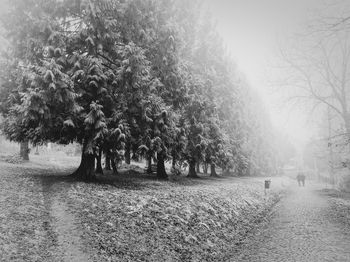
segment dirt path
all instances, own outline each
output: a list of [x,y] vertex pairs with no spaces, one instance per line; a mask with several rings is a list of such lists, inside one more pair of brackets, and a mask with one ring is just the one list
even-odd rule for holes
[[291,190],[290,194],[276,206],[271,221],[260,230],[255,231],[253,236],[238,248],[238,252],[230,261],[282,261],[309,262],[313,261],[317,262],[326,261],[350,261],[350,234],[349,230],[346,226],[336,222],[334,218],[334,214],[330,213],[330,205],[326,196],[321,194],[316,186],[310,186],[306,187],[297,187]]
[[[70,185],[57,169],[53,169],[19,168],[12,165],[1,163],[0,177],[1,181],[0,186],[0,261],[70,261],[89,261],[89,255],[85,252],[89,248],[84,248],[84,244],[74,216],[71,211],[65,200]],[[58,174],[53,175],[49,173]]]
[[88,255],[82,251],[84,246],[81,240],[81,235],[77,228],[75,219],[73,215],[69,211],[69,209],[65,202],[60,199],[62,197],[55,196],[52,203],[50,215],[54,218],[53,221],[53,227],[57,235],[59,251],[62,255],[62,260],[69,262],[89,261]]

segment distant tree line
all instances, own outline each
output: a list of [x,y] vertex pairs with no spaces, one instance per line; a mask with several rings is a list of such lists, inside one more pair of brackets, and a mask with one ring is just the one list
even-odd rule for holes
[[175,0],[12,0],[8,2],[8,10],[2,18],[2,25],[6,32],[7,46],[1,57],[0,111],[4,118],[2,129],[8,139],[19,142],[28,141],[34,144],[49,142],[64,144],[78,141],[82,146],[81,164],[74,175],[84,180],[94,179],[96,173],[103,173],[102,161],[106,161],[105,167],[118,172],[117,163],[123,159],[127,164],[133,159],[146,158],[151,173],[152,163],[156,163],[158,178],[166,178],[165,161],[171,161],[174,169],[185,164],[189,166],[189,177],[196,177],[200,164],[206,173],[210,166],[211,175],[215,176],[217,166],[225,172],[233,172],[240,175],[248,175],[272,172],[277,165],[276,161],[272,127],[260,101],[238,71],[224,47],[210,15],[204,11],[199,1]]

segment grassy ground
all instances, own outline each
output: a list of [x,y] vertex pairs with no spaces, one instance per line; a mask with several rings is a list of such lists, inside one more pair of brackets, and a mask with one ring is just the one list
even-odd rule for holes
[[76,215],[82,223],[87,239],[91,239],[93,244],[99,251],[99,256],[114,261],[197,261],[218,260],[225,253],[230,252],[235,244],[239,244],[249,230],[264,217],[265,213],[278,199],[278,195],[276,191],[265,197],[262,188],[262,181],[258,179],[204,179],[200,181],[186,180],[181,180],[174,182],[161,182],[146,178],[137,178],[131,181],[127,179],[120,179],[116,186],[85,184],[76,184],[69,193],[70,204]]
[[350,193],[332,189],[323,189],[322,193],[328,196],[331,204],[331,212],[332,217],[336,219],[337,221],[338,222],[345,225],[350,229]]
[[2,247],[0,259],[27,261],[79,261],[83,255],[94,261],[219,261],[229,253],[234,256],[235,246],[239,245],[249,231],[261,222],[269,210],[280,197],[283,188],[281,179],[273,178],[271,190],[265,196],[263,186],[263,178],[222,178],[212,179],[207,177],[197,180],[193,180],[182,177],[174,177],[169,181],[158,181],[152,176],[139,174],[140,168],[131,171],[124,169],[119,176],[108,175],[100,179],[100,183],[86,183],[75,181],[63,176],[73,171],[78,164],[78,159],[61,155],[47,155],[33,156],[31,162],[19,165],[11,164],[0,161],[0,173],[2,181],[0,200],[1,210],[6,210],[0,215],[1,231],[0,245]]

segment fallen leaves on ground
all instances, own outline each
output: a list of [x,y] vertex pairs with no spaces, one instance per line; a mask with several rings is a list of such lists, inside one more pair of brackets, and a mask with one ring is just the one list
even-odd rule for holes
[[102,257],[107,261],[194,261],[217,260],[231,250],[242,240],[249,230],[261,220],[269,209],[279,198],[279,188],[265,196],[262,186],[264,182],[260,179],[245,179],[233,178],[195,181],[184,178],[180,181],[175,182],[163,181],[157,181],[139,178],[133,178],[134,187],[123,188],[110,185],[101,185],[78,183],[70,191],[70,204],[80,221],[86,236],[99,251],[98,258]]
[[74,215],[77,229],[81,231],[86,250],[93,255],[92,261],[221,261],[235,250],[235,246],[239,245],[252,228],[259,224],[273,205],[279,198],[282,189],[278,182],[273,182],[273,190],[264,195],[263,178],[207,178],[196,180],[178,177],[169,181],[157,181],[154,176],[149,176],[123,169],[118,176],[107,176],[98,183],[84,183],[65,178],[63,175],[72,171],[69,159],[59,159],[46,156],[47,160],[43,161],[41,156],[36,160],[34,156],[32,161],[17,165],[1,162],[2,177],[1,206],[5,211],[0,215],[1,247],[2,258],[26,261],[60,261],[59,251],[56,232],[50,211],[53,207],[51,201],[54,194],[67,204],[68,211]]
[[24,161],[22,157],[18,154],[14,154],[12,155],[0,155],[0,160],[3,161],[8,162],[6,163],[17,164],[22,164]]
[[328,214],[331,216],[337,221],[343,225],[346,229],[344,230],[349,230],[350,228],[350,193],[348,192],[341,191],[332,189],[325,189],[321,191],[328,196],[331,204],[331,214]]

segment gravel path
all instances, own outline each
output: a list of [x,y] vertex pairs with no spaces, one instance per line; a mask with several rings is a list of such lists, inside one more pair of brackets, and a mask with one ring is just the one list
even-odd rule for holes
[[347,226],[336,222],[335,214],[331,212],[329,201],[325,195],[320,193],[316,186],[309,186],[307,187],[295,187],[275,208],[271,220],[259,230],[256,230],[253,235],[239,247],[237,254],[230,261],[264,261],[268,262],[275,261],[315,262],[330,261],[350,261],[350,231]]

